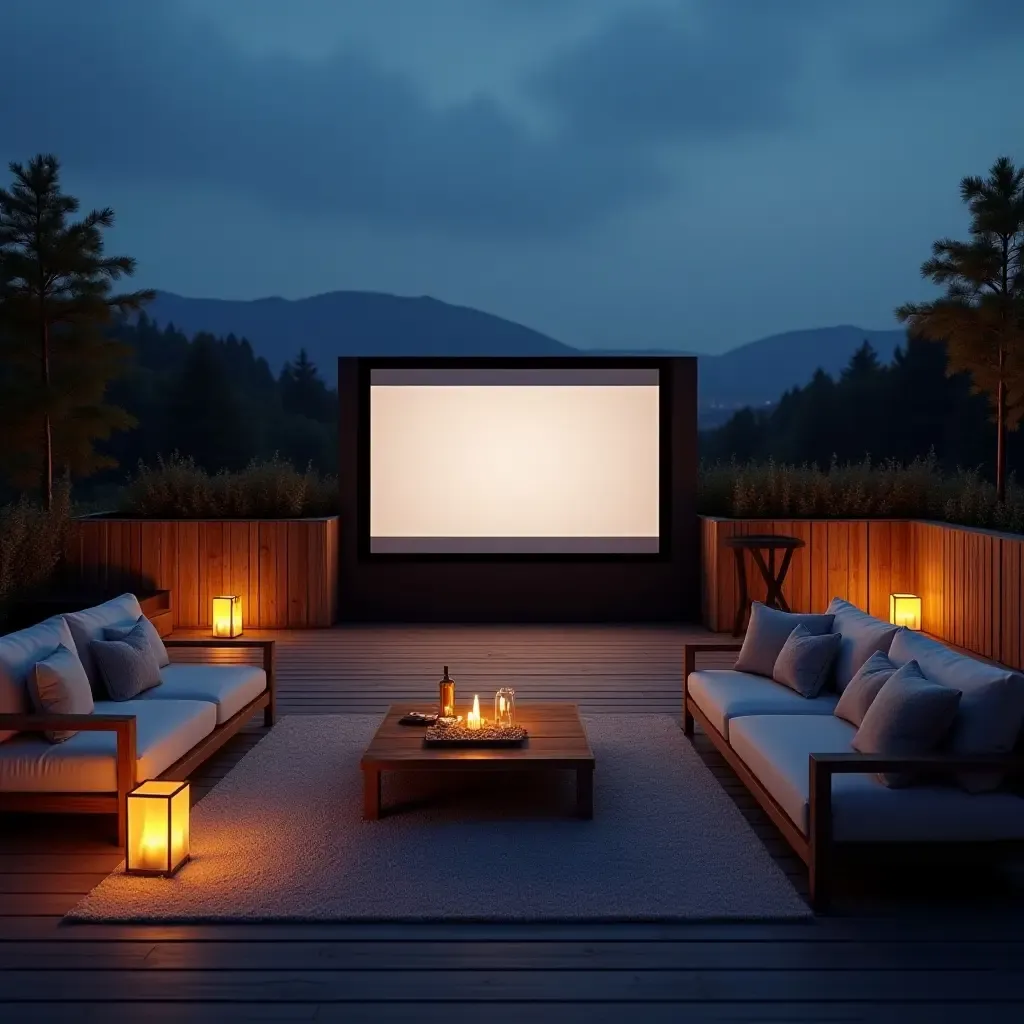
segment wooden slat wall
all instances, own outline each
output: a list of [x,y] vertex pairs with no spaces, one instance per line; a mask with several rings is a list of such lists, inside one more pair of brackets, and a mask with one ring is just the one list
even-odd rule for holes
[[338,519],[280,520],[148,521],[98,518],[74,521],[67,549],[68,567],[79,580],[105,588],[142,589],[171,589],[175,628],[210,628],[212,597],[225,592],[242,597],[245,626],[266,629],[328,627],[336,622],[338,609]]
[[[727,536],[755,533],[774,533],[802,537],[806,546],[796,552],[782,592],[795,611],[821,612],[834,596],[842,597],[882,619],[888,618],[888,599],[891,592],[914,592],[922,597],[922,629],[952,644],[1016,668],[1024,668],[1022,616],[1024,609],[1024,537],[928,522],[899,520],[742,520],[703,518],[701,524],[703,570],[702,599],[705,626],[714,631],[730,631],[738,597],[734,553],[723,544]],[[748,552],[747,573],[752,599],[764,600],[765,588]]]

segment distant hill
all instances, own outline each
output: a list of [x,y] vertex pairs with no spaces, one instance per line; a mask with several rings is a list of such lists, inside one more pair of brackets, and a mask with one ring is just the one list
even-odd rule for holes
[[[409,298],[380,293],[339,291],[299,300],[272,298],[247,301],[189,298],[161,291],[146,312],[159,324],[171,323],[189,335],[204,330],[220,336],[231,333],[248,338],[257,354],[265,357],[276,371],[303,347],[329,380],[335,359],[341,355],[449,356],[478,355],[566,356],[582,352],[522,325],[471,308],[452,305],[429,297]],[[871,331],[850,325],[782,333],[746,344],[722,354],[698,355],[702,421],[723,418],[729,408],[774,403],[786,390],[806,383],[818,367],[837,375],[864,339],[870,341],[883,361],[890,361],[897,346],[906,340],[903,330]],[[678,350],[622,350],[616,354],[695,354]]]

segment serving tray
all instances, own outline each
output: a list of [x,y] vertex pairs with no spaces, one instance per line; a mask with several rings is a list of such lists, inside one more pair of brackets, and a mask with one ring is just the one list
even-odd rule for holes
[[485,726],[478,730],[469,730],[463,725],[445,727],[430,726],[424,732],[424,745],[430,747],[521,747],[528,737],[526,730],[518,726],[505,727]]

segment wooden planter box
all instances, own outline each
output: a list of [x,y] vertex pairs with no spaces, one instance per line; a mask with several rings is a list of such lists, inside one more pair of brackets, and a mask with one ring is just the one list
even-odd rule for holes
[[[730,631],[738,599],[734,555],[723,543],[728,536],[756,533],[783,534],[802,538],[806,545],[795,554],[782,592],[794,611],[823,612],[833,596],[843,597],[881,619],[889,619],[889,593],[906,592],[922,596],[922,629],[954,645],[1017,668],[1024,668],[1024,642],[1022,638],[1022,564],[1024,536],[916,520],[816,520],[733,519],[701,517],[702,583],[702,620],[710,630]],[[748,553],[747,581],[753,600],[764,599],[766,589]]]
[[242,598],[244,628],[276,629],[329,627],[336,621],[338,606],[339,523],[337,517],[293,520],[150,520],[94,516],[73,521],[66,554],[68,576],[84,584],[122,591],[169,589],[173,594],[173,624],[175,628],[211,628],[212,597],[222,594],[237,594]]

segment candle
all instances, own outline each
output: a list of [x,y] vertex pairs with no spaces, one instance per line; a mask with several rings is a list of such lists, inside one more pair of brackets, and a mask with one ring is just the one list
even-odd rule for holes
[[479,701],[478,695],[474,695],[473,709],[467,715],[466,725],[469,730],[479,730],[481,727],[481,721]]

